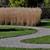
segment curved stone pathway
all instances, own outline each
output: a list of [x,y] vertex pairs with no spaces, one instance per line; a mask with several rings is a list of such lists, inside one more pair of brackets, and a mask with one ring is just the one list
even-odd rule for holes
[[[34,33],[27,35],[21,36],[8,38],[2,39],[0,39],[0,47],[15,47],[18,48],[16,47],[21,48],[50,48],[50,44],[34,44],[24,43],[20,42],[20,40],[32,38],[35,38],[43,36],[50,35],[50,29],[48,28],[36,27],[28,27],[26,25],[25,28],[30,28],[37,29],[39,31],[37,33],[33,34]],[[23,27],[25,26],[16,26],[19,27]]]

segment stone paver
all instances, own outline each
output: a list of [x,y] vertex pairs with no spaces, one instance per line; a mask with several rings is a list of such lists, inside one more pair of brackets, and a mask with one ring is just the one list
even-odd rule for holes
[[[39,31],[37,33],[33,34],[26,35],[22,36],[14,37],[2,39],[0,39],[0,47],[13,47],[26,48],[50,48],[50,44],[35,44],[23,43],[19,41],[21,40],[30,38],[34,38],[43,36],[50,35],[50,29],[48,28],[36,27],[30,27],[26,26],[25,28],[30,28],[37,29]],[[25,27],[23,26],[16,26],[19,27]]]

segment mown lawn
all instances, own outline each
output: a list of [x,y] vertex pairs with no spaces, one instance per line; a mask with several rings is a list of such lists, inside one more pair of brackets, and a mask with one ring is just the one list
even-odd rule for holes
[[46,27],[46,28],[50,28],[50,19],[45,19],[47,20],[43,19],[40,24],[39,26]]
[[0,38],[12,37],[17,36],[30,34],[37,32],[37,30],[29,28],[21,28],[15,27],[17,28],[12,27],[14,28],[8,27],[0,27]]
[[50,22],[41,22],[39,26],[47,28],[50,28]]
[[50,26],[50,22],[42,22],[41,21],[40,26]]
[[46,49],[42,48],[31,48],[33,49],[29,48],[4,48],[0,47],[0,50],[50,50],[50,48]]
[[26,43],[38,44],[50,44],[50,35],[47,36],[46,36],[35,38],[27,39],[21,40],[21,42]]

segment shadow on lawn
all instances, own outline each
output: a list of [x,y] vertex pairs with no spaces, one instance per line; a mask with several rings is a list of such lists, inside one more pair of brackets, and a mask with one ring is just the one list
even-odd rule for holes
[[50,22],[39,22],[41,23],[37,26],[50,26]]
[[0,32],[4,32],[15,31],[24,31],[26,29],[20,28],[0,28]]
[[9,29],[0,29],[0,32],[5,32],[12,31],[16,31],[16,29],[11,28]]

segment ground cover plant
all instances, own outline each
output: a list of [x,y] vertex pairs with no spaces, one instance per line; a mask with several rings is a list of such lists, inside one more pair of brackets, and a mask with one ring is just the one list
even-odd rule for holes
[[26,43],[38,44],[50,44],[50,35],[47,36],[45,36],[36,38],[26,39],[20,41]]
[[17,28],[13,27],[0,27],[0,38],[13,37],[23,35],[31,34],[37,32],[37,30],[36,29],[26,28],[22,28],[18,27],[20,28],[16,27]]

